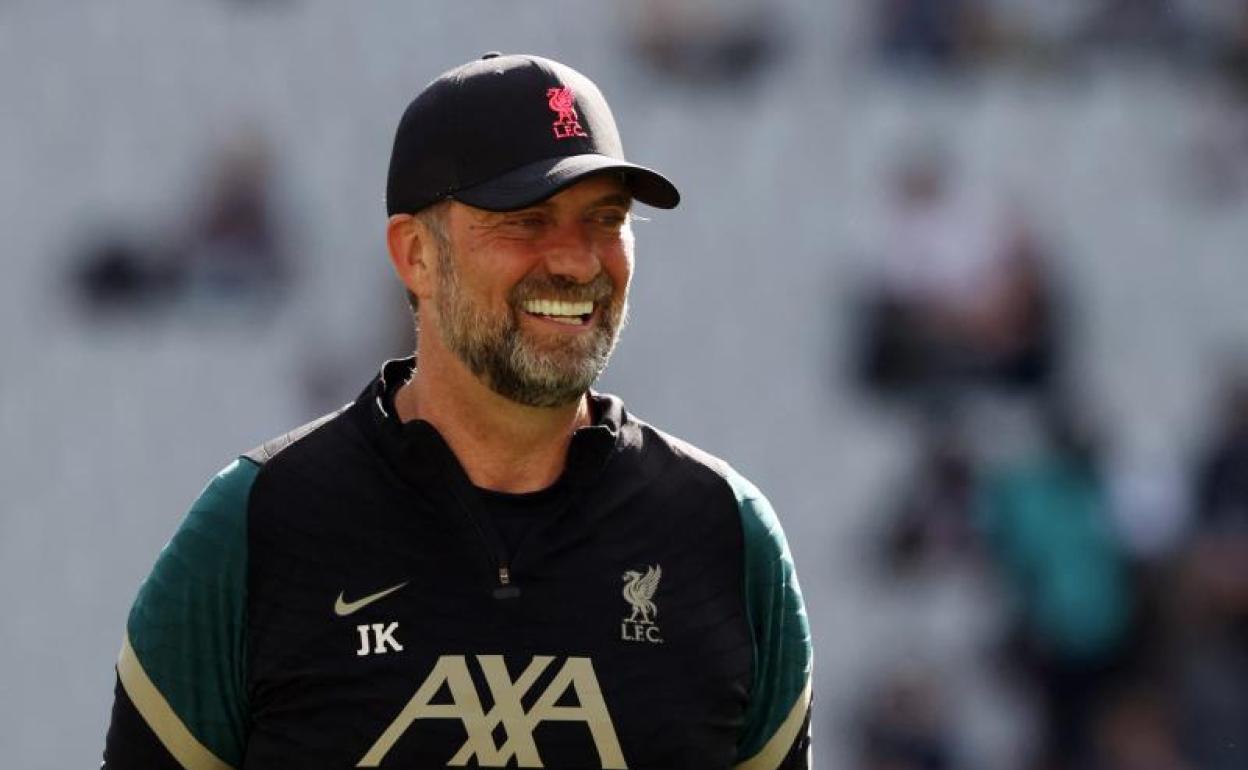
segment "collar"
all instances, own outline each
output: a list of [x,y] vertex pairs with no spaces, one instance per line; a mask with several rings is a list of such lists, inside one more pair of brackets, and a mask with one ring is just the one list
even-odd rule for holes
[[[394,396],[398,389],[409,380],[415,368],[415,356],[387,361],[357,399],[356,406],[366,410],[372,427],[387,454],[396,459],[399,472],[406,476],[418,476],[414,481],[428,482],[433,475],[453,479],[456,487],[472,485],[460,463],[435,427],[426,420],[400,421],[394,406]],[[576,430],[572,438],[564,471],[559,480],[573,487],[584,487],[596,480],[620,442],[623,426],[630,420],[620,399],[611,395],[590,391],[588,395],[592,424]]]

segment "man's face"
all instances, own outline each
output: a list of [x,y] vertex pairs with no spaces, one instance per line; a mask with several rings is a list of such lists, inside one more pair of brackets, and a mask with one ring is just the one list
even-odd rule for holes
[[573,403],[592,385],[607,363],[626,317],[628,288],[633,265],[633,241],[628,214],[631,201],[622,182],[608,177],[594,177],[578,183],[534,207],[512,212],[490,212],[455,203],[448,210],[446,226],[450,248],[440,249],[436,298],[437,328],[444,345],[490,388],[513,401],[530,406],[551,407]]

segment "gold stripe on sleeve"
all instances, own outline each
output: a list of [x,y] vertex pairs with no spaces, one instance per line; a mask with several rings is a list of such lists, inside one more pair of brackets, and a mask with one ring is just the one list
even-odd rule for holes
[[234,770],[230,766],[218,758],[195,737],[178,716],[148,676],[133,649],[127,634],[117,664],[118,675],[124,689],[138,712],[160,741],[185,770]]
[[803,724],[811,701],[812,686],[809,675],[805,686],[789,713],[771,738],[757,754],[734,767],[733,770],[775,770],[785,758],[797,738]]

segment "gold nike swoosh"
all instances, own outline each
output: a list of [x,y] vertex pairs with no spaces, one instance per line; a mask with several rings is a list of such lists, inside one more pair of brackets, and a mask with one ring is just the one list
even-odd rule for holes
[[344,592],[340,592],[335,602],[334,609],[335,614],[341,617],[347,616],[374,602],[383,598],[403,588],[409,581],[404,582],[351,602],[345,602],[344,597]]

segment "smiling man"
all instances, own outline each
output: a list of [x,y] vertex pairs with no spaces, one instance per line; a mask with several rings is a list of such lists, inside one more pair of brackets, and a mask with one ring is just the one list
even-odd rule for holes
[[141,588],[126,625],[104,767],[116,770],[393,767],[808,769],[812,648],[801,595],[781,527],[763,494],[724,462],[631,416],[618,398],[592,391],[625,322],[634,260],[633,202],[674,209],[680,196],[665,176],[625,160],[613,117],[594,83],[566,66],[540,57],[488,55],[437,77],[410,103],[398,126],[388,179],[386,240],[393,268],[408,293],[419,328],[416,356],[387,363],[354,403],[239,457],[208,484]]

